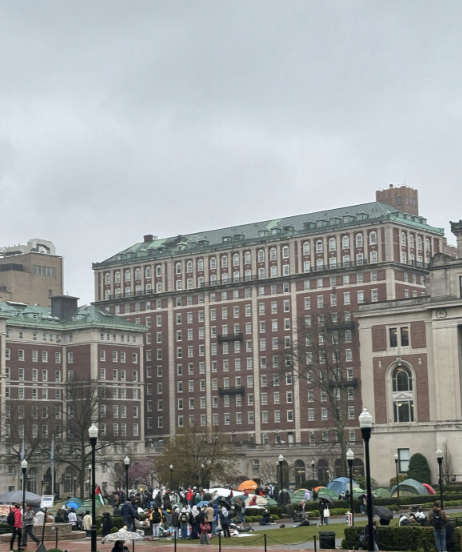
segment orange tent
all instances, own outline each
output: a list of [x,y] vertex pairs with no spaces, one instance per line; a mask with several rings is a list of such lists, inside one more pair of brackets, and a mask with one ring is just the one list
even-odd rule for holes
[[315,487],[314,490],[314,491],[318,492],[316,491],[320,491],[318,490],[324,488],[324,486],[317,486],[319,487]]
[[241,483],[238,488],[238,491],[243,492],[246,490],[253,490],[257,489],[258,485],[255,481],[251,480],[248,480]]

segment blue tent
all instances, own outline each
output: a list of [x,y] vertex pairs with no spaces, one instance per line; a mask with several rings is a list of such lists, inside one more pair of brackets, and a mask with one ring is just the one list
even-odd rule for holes
[[[341,477],[331,481],[327,486],[327,488],[333,490],[338,496],[342,491],[346,492],[350,487],[350,479],[345,477]],[[359,484],[353,479],[353,488],[359,487]]]

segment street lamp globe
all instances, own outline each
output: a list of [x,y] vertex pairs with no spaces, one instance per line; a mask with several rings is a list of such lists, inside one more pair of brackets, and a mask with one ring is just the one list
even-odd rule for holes
[[372,416],[366,408],[363,408],[363,410],[358,419],[361,428],[368,429],[372,427]]
[[173,470],[173,466],[171,463],[170,468],[170,470]]
[[22,470],[27,470],[28,464],[27,460],[25,459],[23,459],[21,463],[21,466]]
[[280,462],[283,462],[284,458],[282,454],[280,454],[278,458],[279,463]]
[[125,466],[129,466],[130,464],[130,460],[128,456],[126,456],[124,460],[124,462]]
[[436,452],[436,457],[438,461],[438,462],[442,460],[443,456],[443,453],[441,449],[438,449]]
[[346,457],[348,461],[353,461],[354,457],[354,453],[351,448],[346,452]]
[[98,428],[95,424],[94,421],[88,431],[90,439],[97,439],[98,435]]
[[394,457],[395,462],[398,462],[399,458],[398,453],[396,453],[395,452]]

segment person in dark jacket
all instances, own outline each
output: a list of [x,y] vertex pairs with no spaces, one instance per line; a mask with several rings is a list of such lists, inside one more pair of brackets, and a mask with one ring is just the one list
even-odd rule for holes
[[101,523],[102,527],[102,533],[103,537],[106,536],[111,533],[112,527],[113,527],[113,523],[110,515],[109,512],[105,512],[103,515]]
[[127,527],[127,531],[135,531],[135,518],[137,517],[137,513],[131,503],[126,500],[122,507],[121,512],[122,516]]
[[[378,525],[376,520],[373,520],[373,532],[374,546],[374,550],[378,551],[379,550],[378,543]],[[365,534],[365,542],[368,543],[369,527],[370,526],[366,524],[364,536]]]
[[446,534],[445,525],[449,520],[447,515],[444,510],[440,509],[440,502],[435,502],[433,507],[428,516],[428,520],[430,524],[433,528],[436,546],[438,552],[446,552]]
[[220,516],[220,521],[223,531],[223,536],[226,537],[231,537],[230,530],[230,522],[229,513],[226,507],[224,506],[223,506],[220,511],[219,518]]
[[179,511],[176,507],[172,516],[172,526],[178,539],[180,536],[180,526]]
[[64,523],[66,522],[65,519],[62,509],[58,509],[55,518],[55,523]]
[[444,527],[446,534],[446,551],[451,552],[455,551],[455,526],[453,522],[449,521],[447,521],[444,526]]

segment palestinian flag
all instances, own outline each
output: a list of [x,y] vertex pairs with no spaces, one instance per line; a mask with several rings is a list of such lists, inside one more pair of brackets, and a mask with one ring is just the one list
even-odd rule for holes
[[97,484],[95,491],[95,499],[98,504],[99,502],[99,505],[103,505],[105,504],[104,501],[100,487]]

